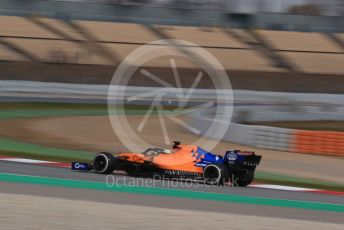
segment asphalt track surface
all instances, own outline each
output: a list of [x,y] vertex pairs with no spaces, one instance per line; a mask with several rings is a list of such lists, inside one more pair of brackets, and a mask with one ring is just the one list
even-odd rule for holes
[[[132,194],[121,192],[113,192],[73,188],[59,187],[55,187],[43,185],[16,183],[0,181],[0,193],[22,194],[40,196],[65,198],[75,200],[84,200],[111,203],[129,204],[187,210],[207,211],[225,213],[231,213],[247,215],[273,217],[307,220],[322,222],[337,223],[344,224],[343,212],[331,212],[293,208],[257,205],[214,201],[208,200],[186,199],[174,197],[144,195],[138,194]],[[207,186],[203,184],[178,181],[154,180],[150,179],[134,178],[123,175],[113,174],[109,181],[115,180],[116,184],[126,185],[135,183],[161,188],[196,191],[209,193],[222,194],[241,195],[251,197],[273,198],[278,199],[303,201],[344,205],[344,197],[319,194],[275,190],[249,187],[243,188],[223,186]],[[92,173],[82,172],[72,172],[70,169],[11,162],[0,162],[0,173],[36,176],[41,177],[58,178],[72,180],[77,180],[106,183],[106,176]]]

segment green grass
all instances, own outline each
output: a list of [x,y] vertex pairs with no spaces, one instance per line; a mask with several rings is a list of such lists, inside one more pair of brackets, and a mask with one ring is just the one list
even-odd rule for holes
[[12,156],[23,157],[39,159],[55,160],[65,162],[72,160],[91,160],[95,154],[87,151],[77,150],[72,150],[57,148],[48,147],[34,144],[21,142],[9,139],[4,138],[0,138],[0,150],[2,154],[8,156],[8,155]]
[[107,109],[106,105],[98,104],[76,104],[54,103],[0,103],[0,120],[12,119],[27,118],[36,117],[59,116],[85,115],[103,115],[107,114]]
[[344,130],[344,121],[279,121],[277,122],[256,122],[246,123],[244,124],[254,125],[258,125],[283,128],[296,129],[304,130],[325,131],[334,131],[343,132]]
[[98,110],[94,109],[90,110],[68,109],[40,109],[32,110],[19,109],[15,110],[4,110],[0,111],[0,120],[15,119],[26,118],[43,117],[64,116],[74,116],[78,115],[80,116],[85,115],[83,116],[90,115],[107,115],[107,110]]
[[27,110],[48,109],[78,109],[83,110],[98,109],[102,109],[106,110],[108,105],[104,104],[93,104],[73,103],[60,103],[40,102],[15,102],[7,103],[3,102],[1,103],[0,104],[0,110],[15,110],[20,109]]
[[[26,118],[41,117],[64,116],[73,116],[108,115],[108,110],[106,104],[76,104],[54,103],[0,103],[0,120]],[[118,115],[122,114],[133,115],[142,115],[146,113],[148,106],[144,105],[126,105],[124,108],[110,113],[111,115],[115,114]],[[178,113],[181,111],[172,111],[176,108],[171,106],[169,107],[164,107],[164,110],[160,111],[162,113]],[[156,111],[153,111],[153,114],[156,114]]]
[[73,161],[89,162],[91,161],[93,157],[91,156],[82,156],[82,157],[71,155],[70,157],[66,156],[62,157],[63,156],[52,156],[44,155],[37,153],[26,152],[6,151],[0,150],[0,156],[5,156],[22,158],[29,159],[41,160],[50,161],[56,162],[69,163]]
[[[17,110],[19,109],[28,110],[55,109],[68,109],[89,110],[93,110],[91,109],[100,110],[107,110],[107,104],[97,104],[75,103],[61,103],[55,102],[57,103],[47,102],[15,102],[11,103],[5,102],[1,102],[0,105],[0,110]],[[146,110],[150,107],[147,105],[126,105],[124,106],[126,110]],[[168,110],[172,110],[178,108],[175,106],[164,106],[164,109]]]

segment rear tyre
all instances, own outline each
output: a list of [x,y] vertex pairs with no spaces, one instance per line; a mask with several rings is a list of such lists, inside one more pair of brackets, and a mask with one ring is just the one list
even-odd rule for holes
[[206,184],[211,185],[224,185],[226,181],[227,182],[229,177],[227,168],[223,165],[217,164],[210,164],[206,166],[203,171],[203,177]]
[[243,174],[237,175],[233,174],[231,177],[231,182],[233,186],[244,187],[245,187],[250,184],[251,184],[254,178],[254,172],[248,172]]
[[101,152],[97,154],[96,155],[93,162],[93,167],[96,173],[103,174],[109,174],[113,172],[115,165],[115,158],[112,154],[105,152]]

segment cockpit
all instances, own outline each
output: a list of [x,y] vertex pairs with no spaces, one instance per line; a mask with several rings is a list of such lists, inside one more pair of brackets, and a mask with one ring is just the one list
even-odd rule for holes
[[172,151],[168,149],[154,148],[149,148],[142,152],[143,155],[148,156],[158,156],[160,154],[171,154],[172,152]]

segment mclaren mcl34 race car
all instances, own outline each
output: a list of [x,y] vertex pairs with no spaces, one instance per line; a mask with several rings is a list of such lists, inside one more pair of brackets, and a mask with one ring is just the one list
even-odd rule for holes
[[175,141],[172,150],[167,150],[156,148],[149,148],[141,153],[122,153],[114,155],[106,152],[101,152],[95,155],[93,163],[76,162],[72,162],[72,170],[79,171],[93,171],[100,174],[110,174],[115,170],[125,171],[129,176],[144,177],[153,177],[157,175],[167,178],[173,178],[201,180],[210,185],[223,185],[229,183],[234,186],[247,186],[253,181],[255,168],[260,163],[261,157],[253,152],[242,151],[238,150],[227,150],[224,156],[211,153],[197,146],[187,145],[181,145],[180,142]]

